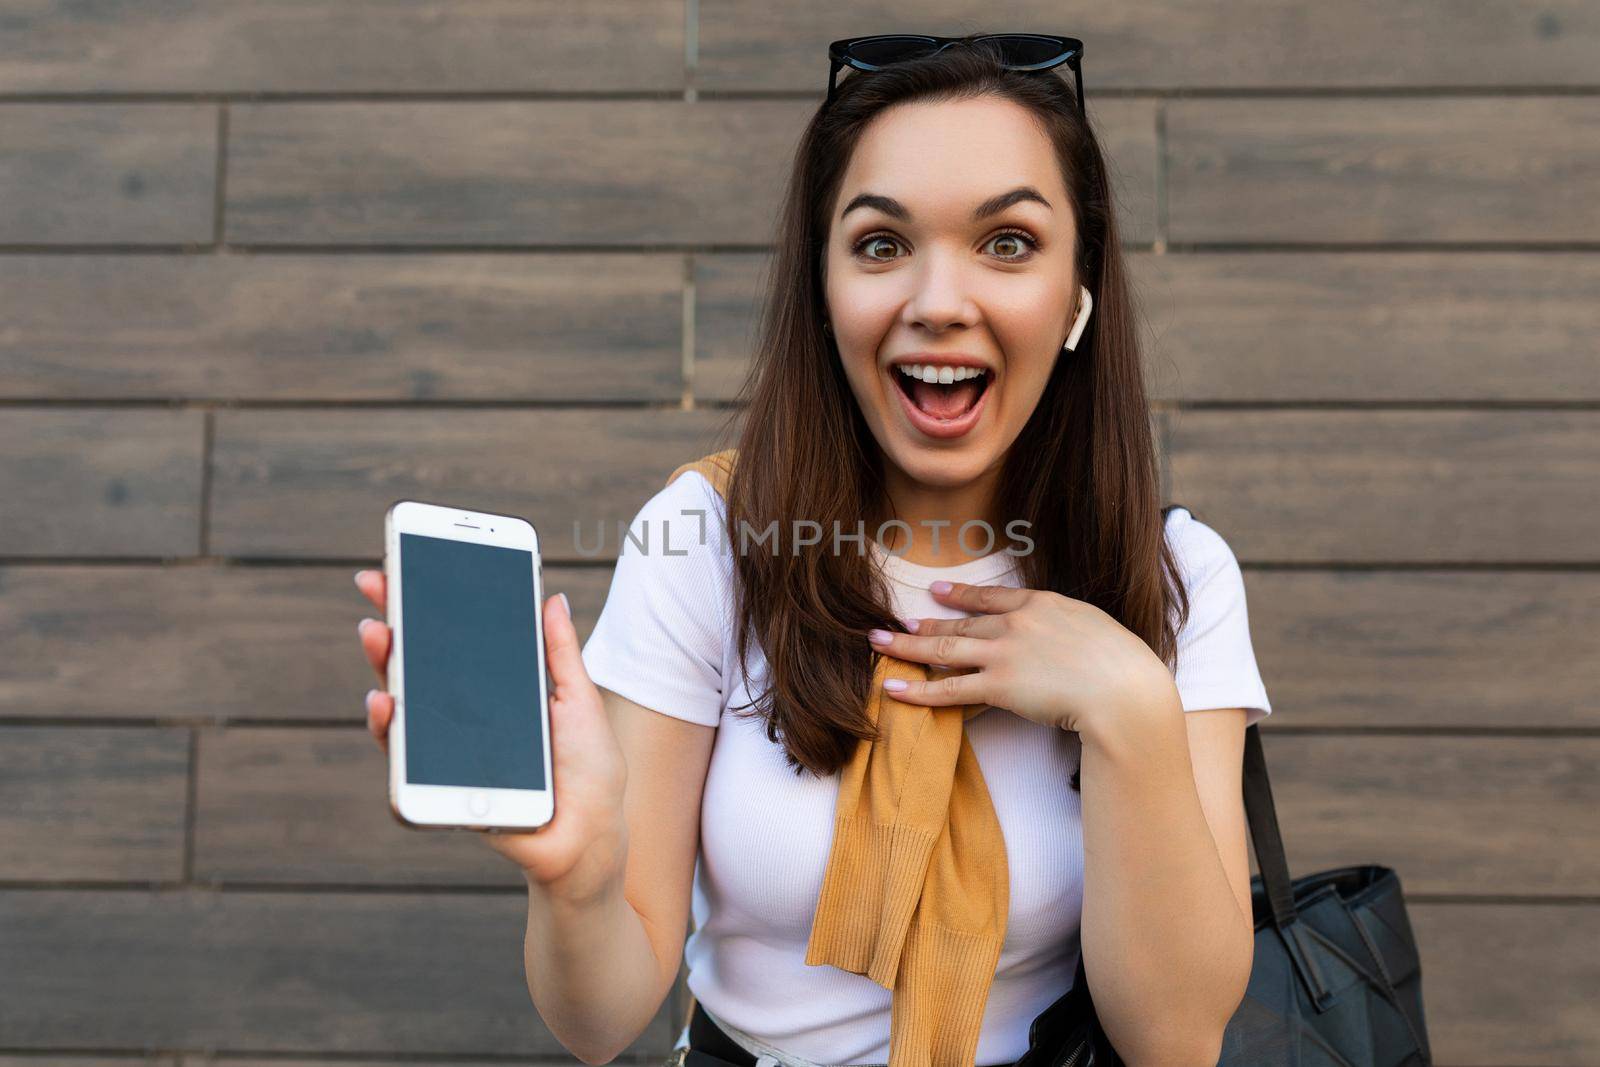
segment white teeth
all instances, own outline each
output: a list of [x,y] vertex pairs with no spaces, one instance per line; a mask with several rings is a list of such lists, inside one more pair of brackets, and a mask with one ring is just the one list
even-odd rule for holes
[[986,373],[985,368],[973,367],[959,367],[912,364],[899,364],[898,368],[900,372],[910,377],[919,379],[929,383],[948,384],[958,381],[979,377]]

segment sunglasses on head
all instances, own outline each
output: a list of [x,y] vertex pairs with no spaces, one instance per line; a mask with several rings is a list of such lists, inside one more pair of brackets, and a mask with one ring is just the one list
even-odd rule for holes
[[973,45],[984,41],[998,47],[1004,68],[1021,71],[1045,71],[1065,63],[1073,70],[1075,81],[1075,96],[1080,114],[1085,114],[1081,71],[1082,41],[1071,37],[1026,33],[1005,33],[959,38],[912,34],[875,35],[836,40],[829,45],[830,68],[828,94],[823,107],[825,111],[835,97],[837,73],[845,66],[865,72],[877,71],[896,62],[936,54],[956,43]]

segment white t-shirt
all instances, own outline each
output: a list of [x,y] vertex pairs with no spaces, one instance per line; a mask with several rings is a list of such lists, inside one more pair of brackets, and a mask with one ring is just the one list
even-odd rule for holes
[[[785,1051],[823,1064],[887,1063],[892,993],[861,975],[803,961],[832,840],[838,777],[796,776],[759,720],[722,712],[748,703],[765,688],[767,666],[755,641],[748,662],[758,686],[739,676],[732,617],[733,554],[722,526],[723,501],[702,475],[690,470],[662,489],[638,511],[619,554],[607,601],[581,656],[594,683],[661,713],[718,729],[704,790],[692,905],[695,929],[685,945],[689,989],[714,1017]],[[1083,883],[1080,795],[1069,786],[1080,748],[1078,736],[993,707],[965,723],[1005,838],[1011,892],[1005,940],[986,1005],[976,1064],[1012,1063],[1026,1050],[1030,1021],[1070,986],[1076,972]],[[1242,574],[1223,537],[1180,507],[1169,512],[1165,526],[1191,600],[1189,620],[1179,633],[1175,681],[1185,711],[1244,706],[1251,724],[1271,711],[1250,643]],[[923,567],[887,553],[869,538],[866,544],[888,575],[897,617],[958,617],[966,613],[939,604],[926,589],[938,577],[966,583],[1021,585],[1013,557],[1002,551],[952,567]]]

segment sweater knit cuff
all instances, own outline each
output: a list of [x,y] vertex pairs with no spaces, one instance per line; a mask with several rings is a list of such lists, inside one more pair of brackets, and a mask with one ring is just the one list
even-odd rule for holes
[[805,959],[806,965],[829,964],[866,977],[892,991],[901,964],[908,930],[918,905],[935,841],[933,833],[895,824],[874,824],[855,816],[840,816],[835,819],[834,848],[819,897]]
[[919,920],[910,929],[904,966],[905,982],[893,992],[889,1067],[971,1067],[975,1062],[987,1000],[998,965],[1003,938],[962,932]]

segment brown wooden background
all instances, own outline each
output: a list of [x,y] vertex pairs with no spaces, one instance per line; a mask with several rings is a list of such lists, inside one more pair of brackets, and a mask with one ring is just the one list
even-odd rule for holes
[[[403,832],[384,810],[384,761],[363,729],[362,694],[374,681],[353,636],[368,608],[350,574],[380,561],[383,508],[406,495],[523,513],[546,531],[550,591],[569,590],[585,635],[609,584],[609,560],[578,557],[569,523],[623,520],[708,439],[741,374],[776,198],[800,125],[822,97],[827,40],[866,32],[1034,29],[1084,37],[1090,108],[1120,172],[1123,223],[1145,307],[1170,493],[1226,536],[1245,566],[1256,649],[1277,712],[1265,729],[1295,868],[1381,860],[1401,870],[1423,952],[1427,1010],[1442,1066],[1600,1064],[1600,491],[1600,8],[1580,0],[1047,3],[734,4],[723,0],[213,0],[9,1],[0,31],[0,1066],[225,1060],[233,1064],[574,1062],[539,1023],[520,971],[525,901],[519,876],[476,839]],[[682,984],[624,1062],[651,1063],[671,1047]]]

